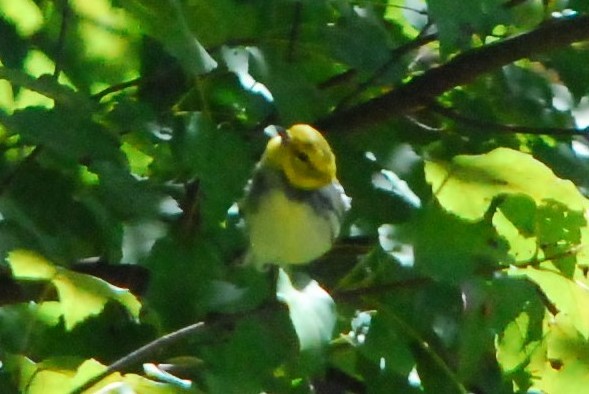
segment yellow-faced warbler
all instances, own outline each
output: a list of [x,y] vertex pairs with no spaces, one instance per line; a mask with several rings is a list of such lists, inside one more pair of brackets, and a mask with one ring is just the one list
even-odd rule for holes
[[268,264],[286,265],[293,264],[306,264],[321,256],[329,250],[340,231],[343,216],[350,207],[350,201],[336,177],[336,168],[335,157],[328,143],[320,133],[309,125],[297,124],[286,130],[276,127],[278,134],[270,139],[246,189],[246,195],[241,205],[249,237],[250,246],[245,262],[260,268]]

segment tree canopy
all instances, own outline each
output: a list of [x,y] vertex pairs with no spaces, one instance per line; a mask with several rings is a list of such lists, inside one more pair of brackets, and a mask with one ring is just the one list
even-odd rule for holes
[[[0,392],[5,393],[443,393],[580,393],[589,385],[589,139],[589,1],[485,0],[459,2],[446,0],[0,0]],[[323,131],[337,157],[338,177],[353,201],[341,237],[331,252],[293,274],[274,269],[264,272],[238,265],[247,243],[234,203],[238,201],[267,140],[264,130],[270,125],[288,126],[305,122]],[[295,284],[297,275],[308,275],[306,287]]]

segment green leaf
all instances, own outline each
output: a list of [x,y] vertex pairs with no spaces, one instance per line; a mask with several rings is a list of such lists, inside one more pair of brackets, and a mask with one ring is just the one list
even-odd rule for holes
[[207,228],[218,229],[221,222],[225,220],[227,211],[231,204],[241,197],[248,177],[254,165],[252,158],[247,149],[244,149],[244,143],[233,129],[217,128],[207,117],[200,113],[190,113],[185,119],[185,127],[176,134],[172,142],[179,165],[191,175],[195,174],[198,178],[202,199],[202,207],[200,211],[204,220],[202,224]]
[[410,350],[410,342],[408,334],[401,331],[397,322],[398,317],[394,316],[387,310],[383,310],[382,313],[376,313],[369,326],[365,341],[359,348],[364,357],[379,367],[381,373],[387,372],[407,377],[415,365],[415,360]]
[[425,167],[426,179],[432,186],[433,191],[441,205],[449,211],[465,219],[475,221],[481,219],[490,206],[494,198],[503,194],[525,194],[529,196],[539,205],[545,200],[551,199],[567,206],[570,210],[579,211],[589,207],[588,201],[582,195],[571,181],[561,179],[555,176],[552,170],[528,154],[505,148],[498,148],[488,153],[481,155],[460,155],[453,158],[451,162],[433,161],[427,161]]
[[550,329],[546,339],[546,352],[544,362],[534,365],[534,388],[547,393],[580,393],[586,390],[589,380],[589,349],[586,336],[579,333],[573,316],[559,315],[550,323]]
[[566,276],[572,277],[577,262],[583,262],[586,251],[588,226],[582,212],[569,210],[565,205],[553,200],[547,200],[536,208],[534,202],[530,197],[523,195],[508,195],[500,203],[493,217],[493,223],[499,234],[506,239],[510,246],[510,253],[515,264],[524,264],[530,261],[550,259],[555,266]]
[[325,29],[325,40],[327,40],[328,50],[332,52],[334,57],[353,68],[366,73],[372,73],[389,61],[390,54],[389,47],[390,36],[381,20],[374,15],[374,11],[369,7],[364,8],[361,12],[354,12],[349,8],[346,7],[343,18],[335,25]]
[[87,97],[74,91],[70,87],[60,84],[52,77],[48,75],[43,75],[36,79],[30,75],[20,71],[5,67],[0,67],[0,80],[4,79],[8,81],[13,85],[31,90],[54,100],[58,103],[68,108],[83,112],[88,111],[94,107],[94,103]]
[[57,273],[57,268],[50,262],[33,252],[25,250],[16,250],[9,253],[7,261],[10,266],[15,279],[30,280],[52,280]]
[[0,59],[5,66],[10,68],[17,69],[22,68],[26,56],[29,49],[28,44],[18,33],[17,27],[3,16],[0,19]]
[[564,84],[572,94],[577,104],[589,91],[589,71],[582,67],[579,67],[579,64],[587,64],[589,61],[589,49],[585,48],[568,48],[553,54],[547,61],[547,64],[558,72],[560,78]]
[[282,381],[289,372],[285,362],[289,361],[295,350],[294,340],[289,322],[284,313],[278,316],[273,314],[258,316],[252,314],[238,321],[230,337],[225,341],[220,342],[212,341],[204,347],[199,345],[199,349],[205,362],[210,366],[205,376],[205,383],[209,393],[249,393],[272,392],[293,392],[288,390],[289,386],[284,387]]
[[94,197],[98,197],[98,203],[104,206],[108,207],[109,211],[117,215],[119,219],[127,220],[151,218],[156,217],[160,210],[160,204],[164,196],[152,187],[148,181],[139,179],[130,172],[128,168],[117,165],[110,161],[100,161],[93,164],[89,169],[98,176],[99,182],[95,189],[96,193]]
[[138,319],[141,306],[140,302],[127,290],[115,287],[100,279],[89,275],[74,272],[57,266],[32,252],[19,250],[11,253],[8,259],[8,263],[14,271],[15,278],[29,280],[42,280],[49,281],[56,287],[61,307],[61,313],[65,322],[66,329],[70,330],[91,316],[101,313],[107,302],[114,301],[122,305],[134,319]]
[[457,12],[456,3],[452,0],[427,0],[429,14],[434,20],[439,32],[440,40],[442,51],[445,55],[449,55],[456,49],[468,48],[471,44],[471,38],[472,34],[478,34],[483,37],[492,33],[494,27],[499,24],[507,22],[507,15],[502,0],[488,0],[472,1],[461,3],[459,12]]
[[94,202],[94,206],[89,200],[95,197],[90,192],[83,193],[76,167],[71,168],[70,162],[51,163],[61,171],[47,169],[34,162],[26,163],[0,197],[0,209],[4,219],[0,225],[4,230],[3,241],[0,245],[0,252],[4,255],[14,249],[25,248],[43,251],[44,255],[54,260],[68,261],[103,253],[109,257],[115,255],[119,247],[122,234],[118,231],[118,224],[110,214],[104,210],[103,202]]
[[6,126],[11,133],[20,135],[24,143],[32,145],[41,145],[63,158],[70,160],[90,161],[95,160],[107,160],[120,164],[125,162],[124,157],[120,151],[118,139],[105,128],[90,119],[90,113],[84,112],[84,108],[56,109],[50,109],[30,107],[16,112],[7,119]]
[[[19,376],[19,387],[21,391],[31,394],[61,394],[72,390],[106,369],[104,365],[93,359],[83,360],[68,358],[59,358],[47,359],[37,363],[23,356],[11,355],[8,359],[8,368],[17,372]],[[92,387],[92,392],[128,392],[133,392],[149,394],[176,394],[180,392],[195,392],[193,391],[179,391],[178,387],[151,380],[136,374],[123,374],[115,372]]]
[[138,319],[141,305],[137,298],[127,290],[115,287],[100,279],[89,275],[77,273],[71,271],[60,269],[59,274],[53,278],[52,282],[57,289],[62,308],[66,329],[70,330],[75,326],[91,316],[100,314],[108,301],[116,301],[127,309],[134,319]]
[[218,298],[222,298],[224,294],[217,294],[218,288],[215,282],[221,275],[223,268],[218,251],[206,242],[191,245],[169,236],[157,241],[152,249],[149,257],[146,262],[146,266],[153,272],[166,273],[161,275],[153,275],[150,279],[150,286],[148,290],[147,297],[150,306],[158,315],[164,328],[176,328],[193,322],[211,310],[215,310],[212,305],[216,306]]
[[143,1],[134,0],[122,2],[122,5],[139,20],[143,23],[147,31],[161,42],[171,54],[179,60],[187,74],[195,76],[207,73],[217,67],[217,63],[207,52],[190,30],[184,15],[183,3],[177,0],[168,0],[164,1],[154,0]]
[[497,359],[503,370],[507,374],[512,374],[516,372],[527,365],[534,353],[542,350],[541,341],[537,340],[530,340],[528,334],[530,323],[530,317],[527,313],[523,312],[509,323],[505,329],[498,338],[497,345]]
[[335,303],[331,296],[315,281],[305,277],[302,284],[293,284],[288,274],[280,267],[277,280],[277,290],[276,295],[278,300],[288,305],[290,317],[298,337],[301,351],[317,349],[327,344],[332,338],[336,320]]
[[433,203],[420,213],[418,222],[414,223],[414,231],[415,237],[414,244],[415,266],[422,272],[436,279],[456,283],[461,281],[472,275],[478,270],[485,271],[497,266],[499,262],[505,258],[506,246],[503,241],[497,239],[497,234],[491,224],[484,221],[472,223],[444,211]]
[[536,283],[561,314],[565,315],[572,323],[575,329],[585,338],[589,338],[589,311],[586,307],[589,303],[589,287],[579,280],[571,280],[556,272],[544,269],[526,268],[516,268],[510,271],[510,275],[517,276],[524,276]]

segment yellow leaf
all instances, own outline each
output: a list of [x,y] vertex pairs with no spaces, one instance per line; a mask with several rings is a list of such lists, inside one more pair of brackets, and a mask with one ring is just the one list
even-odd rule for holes
[[8,256],[7,261],[11,268],[13,275],[16,279],[33,280],[49,280],[55,275],[57,270],[53,263],[52,263],[35,253],[27,250],[16,250],[9,253]]
[[494,198],[502,194],[524,194],[530,196],[538,205],[545,200],[554,200],[566,205],[569,209],[579,211],[586,209],[589,205],[588,201],[584,198],[571,181],[560,179],[545,165],[535,159],[531,155],[507,148],[498,148],[488,153],[480,155],[460,155],[453,158],[451,162],[427,161],[425,165],[426,181],[432,185],[432,189],[440,203],[445,209],[463,218],[475,221],[481,219],[489,207]]
[[62,311],[65,323],[66,329],[70,330],[76,325],[93,315],[97,315],[101,312],[108,301],[111,300],[121,303],[130,313],[136,319],[138,319],[141,305],[135,296],[127,290],[116,287],[101,279],[89,275],[78,273],[63,269],[62,268],[51,282],[56,286],[62,306]]
[[563,314],[571,320],[574,327],[585,339],[589,338],[589,288],[580,282],[565,277],[555,271],[531,268],[517,268],[509,273],[513,275],[524,275],[537,284],[548,298],[559,310],[559,315]]

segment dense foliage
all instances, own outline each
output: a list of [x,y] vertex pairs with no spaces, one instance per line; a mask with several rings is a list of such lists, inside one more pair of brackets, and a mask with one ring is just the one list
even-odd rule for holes
[[[483,0],[461,2],[444,0],[2,0],[0,12],[0,393],[67,393],[99,375],[89,392],[123,392],[128,387],[139,393],[420,393],[580,393],[589,385],[589,199],[589,143],[585,135],[589,120],[589,1]],[[305,288],[298,287],[284,271],[259,272],[238,264],[246,243],[233,207],[266,143],[265,126],[309,123],[324,131],[338,158],[338,177],[354,201],[341,240],[327,256],[299,270],[313,278]],[[153,340],[149,348],[130,353]]]

